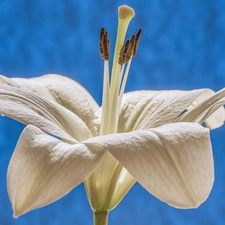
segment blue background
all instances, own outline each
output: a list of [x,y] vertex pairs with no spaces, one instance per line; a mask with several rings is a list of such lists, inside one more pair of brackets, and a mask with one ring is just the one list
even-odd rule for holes
[[[139,48],[137,57],[133,60],[127,86],[127,91],[139,89],[191,89],[208,87],[217,91],[225,86],[225,0],[191,0],[187,1],[165,0],[123,0],[111,0],[107,1],[99,0],[88,1],[70,0],[41,1],[37,0],[0,0],[0,73],[10,77],[24,77],[39,76],[46,73],[59,73],[70,77],[81,83],[94,97],[100,105],[101,101],[103,63],[99,56],[98,43],[99,31],[101,27],[105,27],[109,32],[111,43],[111,49],[113,50],[117,25],[117,7],[122,4],[128,4],[135,9],[136,15],[131,23],[128,35],[136,32],[139,28],[143,28],[143,34]],[[225,224],[225,204],[224,200],[225,180],[225,142],[224,138],[225,126],[212,132],[211,138],[214,150],[216,180],[210,196],[206,202],[197,209],[191,210],[180,210],[172,208],[161,202],[145,191],[140,185],[136,184],[119,205],[109,216],[109,225],[117,224],[124,225],[168,224],[173,225],[210,225]],[[78,186],[68,195],[55,203],[48,206],[31,212],[17,219],[12,218],[12,212],[6,189],[6,176],[7,166],[20,133],[25,126],[5,117],[0,117],[0,225],[36,225],[40,224],[49,225],[92,224],[92,214],[86,196],[83,185]]]

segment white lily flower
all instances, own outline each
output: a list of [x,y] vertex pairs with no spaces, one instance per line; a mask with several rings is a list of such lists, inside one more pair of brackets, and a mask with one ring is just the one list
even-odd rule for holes
[[109,58],[108,35],[104,29],[101,30],[100,46],[101,54],[104,60],[104,75],[103,104],[101,108],[84,88],[76,82],[64,76],[51,74],[29,79],[0,77],[0,114],[10,117],[28,125],[21,134],[14,152],[9,164],[7,178],[8,191],[14,212],[15,218],[34,209],[50,204],[68,193],[81,182],[85,182],[86,191],[91,206],[95,214],[95,224],[104,221],[100,224],[107,224],[107,213],[117,205],[137,180],[147,191],[162,201],[174,207],[181,208],[190,208],[197,207],[206,200],[212,188],[214,179],[214,171],[212,151],[209,133],[209,129],[202,127],[199,123],[204,123],[211,128],[217,128],[224,123],[225,115],[223,106],[225,102],[225,89],[215,93],[208,89],[204,89],[188,91],[136,91],[124,94],[124,90],[132,58],[135,54],[141,32],[141,30],[123,45],[126,32],[129,23],[135,12],[127,6],[121,6],[119,10],[119,22],[111,78],[109,74],[108,63]]

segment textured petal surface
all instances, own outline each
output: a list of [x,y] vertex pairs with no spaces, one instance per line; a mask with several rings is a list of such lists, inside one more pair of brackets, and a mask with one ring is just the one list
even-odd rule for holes
[[54,100],[54,99],[48,90],[39,82],[38,82],[31,78],[9,78],[5,76],[1,75],[0,76],[0,83],[10,85],[8,86],[12,86],[20,88],[27,89],[30,91],[31,91],[36,94],[46,97],[50,100]]
[[118,131],[121,132],[128,132],[134,130],[138,130],[151,128],[160,126],[169,123],[171,123],[187,109],[197,97],[206,92],[211,91],[207,89],[198,89],[200,90],[184,91],[175,90],[173,91],[138,91],[132,92],[125,94],[123,98],[122,105],[119,122]]
[[70,142],[75,142],[74,138],[79,141],[84,140],[92,136],[91,133],[83,121],[77,116],[70,111],[56,103],[48,100],[48,99],[33,93],[25,89],[10,86],[2,84],[0,84],[0,114],[10,117],[19,121],[25,124],[32,124],[38,127],[44,131],[57,136],[61,138]]
[[93,98],[85,88],[75,81],[67,77],[61,75],[53,74],[48,74],[43,76],[32,78],[27,79],[23,78],[8,78],[4,76],[0,76],[0,83],[5,83],[12,86],[18,86],[16,87],[26,88],[34,93],[45,96],[49,99],[54,101],[63,106],[74,113],[85,122],[85,123],[89,128],[95,137],[97,129],[96,126],[97,126],[94,121],[95,119],[95,113],[99,107]]
[[101,145],[111,153],[128,171],[141,185],[156,197],[172,206],[180,208],[190,208],[197,207],[206,200],[211,190],[214,180],[214,174],[213,159],[210,139],[209,134],[209,130],[196,123],[175,123],[162,126],[158,128],[121,134],[113,134],[94,138],[86,141],[85,143],[95,143]]
[[205,122],[207,126],[211,129],[214,129],[219,127],[223,125],[225,120],[225,116],[224,109],[223,104],[224,106],[225,90],[225,89],[223,89],[216,93],[215,93],[211,91],[205,100],[201,99],[197,99],[196,102],[196,106],[192,107],[185,113],[177,119],[177,121],[184,122],[196,122],[194,121],[201,122]]
[[65,143],[44,133],[39,129],[29,124],[25,129],[21,135],[9,164],[7,177],[8,191],[14,211],[14,216],[16,217],[33,209],[44,206],[53,202],[65,195],[80,183],[89,177],[99,162],[104,152],[100,150],[96,151],[93,147],[91,151],[83,144],[75,144],[73,145]]

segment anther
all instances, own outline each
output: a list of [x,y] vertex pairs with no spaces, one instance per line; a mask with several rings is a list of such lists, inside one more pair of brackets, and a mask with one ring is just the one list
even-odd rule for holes
[[125,58],[125,62],[128,62],[133,55],[134,50],[136,41],[136,36],[134,35],[132,35],[129,41],[129,43],[126,54]]
[[107,61],[109,60],[110,54],[109,43],[110,43],[108,38],[108,34],[106,30],[103,28],[101,28],[100,35],[100,54],[103,59]]
[[138,39],[136,36],[137,35],[132,35],[130,39],[131,40],[127,40],[122,47],[119,55],[119,59],[118,63],[121,65],[122,65],[129,61],[133,55],[135,51],[137,40],[139,41],[140,36]]
[[122,65],[126,62],[125,58],[126,60],[126,56],[128,49],[130,41],[128,40],[127,40],[122,47],[119,54],[119,58],[118,62],[121,66]]
[[135,44],[133,52],[133,56],[135,56],[137,54],[137,50],[139,43],[142,32],[142,29],[138,29],[140,30],[136,33],[135,38]]

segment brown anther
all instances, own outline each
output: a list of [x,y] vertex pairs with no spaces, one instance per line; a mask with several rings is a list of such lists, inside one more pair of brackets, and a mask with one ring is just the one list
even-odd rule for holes
[[129,41],[129,43],[126,54],[125,58],[125,62],[128,62],[133,55],[135,45],[136,37],[135,35],[132,35]]
[[136,36],[135,40],[135,44],[133,52],[133,56],[135,56],[137,54],[137,50],[139,43],[142,32],[142,29],[138,29],[140,30],[136,33],[135,38]]
[[127,40],[122,47],[119,54],[119,59],[118,63],[121,65],[124,65],[122,64],[126,63],[126,56],[128,49],[130,41],[128,40]]
[[108,35],[107,31],[103,28],[101,28],[100,35],[100,54],[103,59],[108,61],[110,56],[109,42]]
[[142,33],[142,29],[140,29],[136,34],[131,36],[130,40],[127,40],[122,47],[120,51],[119,58],[118,64],[119,63],[121,65],[125,64],[127,62],[131,59],[131,57],[136,55],[138,46],[139,45],[140,37]]

